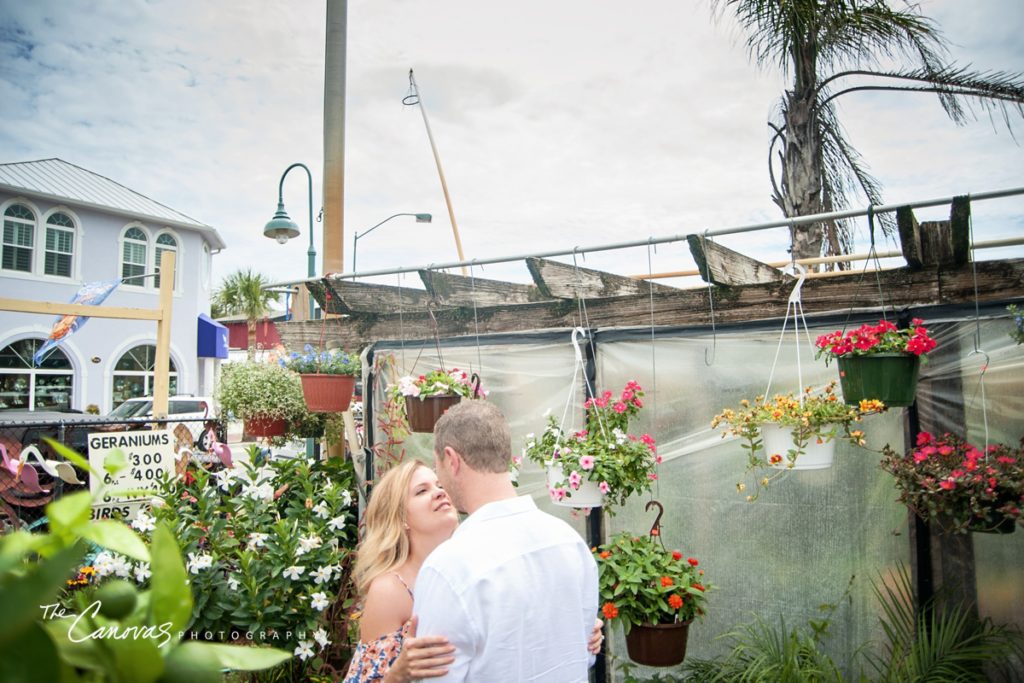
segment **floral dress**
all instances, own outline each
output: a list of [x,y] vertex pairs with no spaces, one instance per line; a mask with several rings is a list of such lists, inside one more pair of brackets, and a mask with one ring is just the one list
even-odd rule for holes
[[[351,663],[343,683],[362,683],[382,680],[385,675],[400,653],[404,640],[408,633],[408,623],[394,632],[385,634],[369,642],[360,641],[355,649]],[[396,573],[395,575],[405,586],[405,581]],[[406,589],[412,597],[412,592],[406,584]]]

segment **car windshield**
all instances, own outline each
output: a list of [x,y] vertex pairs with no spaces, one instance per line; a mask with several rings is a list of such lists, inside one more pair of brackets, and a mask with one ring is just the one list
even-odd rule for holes
[[122,418],[129,418],[138,416],[142,416],[149,412],[152,405],[152,401],[136,400],[130,400],[123,403],[112,411],[111,410],[110,416]]

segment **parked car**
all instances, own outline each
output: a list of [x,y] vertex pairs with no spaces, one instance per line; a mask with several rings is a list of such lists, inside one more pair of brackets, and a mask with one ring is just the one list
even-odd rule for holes
[[[184,420],[201,420],[214,419],[215,413],[213,399],[209,397],[185,395],[177,395],[168,398],[168,418],[172,418]],[[131,418],[152,417],[153,397],[136,397],[125,401],[111,411],[108,416],[114,418]]]

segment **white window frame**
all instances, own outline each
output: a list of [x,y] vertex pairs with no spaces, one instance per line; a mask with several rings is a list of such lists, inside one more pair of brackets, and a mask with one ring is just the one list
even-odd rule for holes
[[[173,251],[169,247],[158,245],[158,240],[165,235],[169,236],[175,240],[176,245],[173,250],[176,255],[175,277],[173,291],[180,294],[181,276],[181,272],[183,267],[182,246],[182,239],[177,233],[169,228],[162,228],[154,237],[152,243],[152,267],[150,272],[156,273],[158,269],[160,251]],[[151,278],[153,288],[159,289],[157,282],[157,278]]]
[[[46,212],[41,219],[39,231],[42,237],[37,267],[40,275],[48,279],[63,282],[80,281],[80,269],[82,246],[82,236],[81,221],[74,211],[65,206],[57,206]],[[47,237],[50,229],[72,233],[71,271],[68,276],[48,274],[46,272]],[[50,226],[49,222],[51,217],[58,213],[66,216],[72,223],[72,227],[60,226]]]
[[[140,274],[147,274],[153,272],[149,269],[152,261],[152,237],[149,230],[142,224],[135,221],[124,226],[119,234],[117,257],[117,277],[122,279],[125,265],[124,250],[127,243],[138,244],[138,240],[127,238],[127,233],[134,228],[142,232],[146,239],[146,254],[141,264],[143,272]],[[153,289],[147,279],[134,278],[123,282],[121,286],[138,290]],[[133,263],[131,265],[141,265]]]
[[[0,370],[5,374],[27,376],[29,389],[28,400],[28,410],[33,413],[36,409],[36,399],[37,377],[56,376],[70,377],[69,394],[70,392],[69,407],[74,407],[76,403],[76,396],[78,392],[78,370],[73,353],[68,348],[56,347],[47,354],[60,353],[68,362],[70,369],[45,369],[36,367],[30,364],[25,368],[13,368]],[[36,334],[15,336],[0,344],[0,350],[22,341],[31,340],[36,341],[40,347],[46,340],[45,334]]]
[[[14,198],[0,205],[0,221],[6,222],[7,218],[6,213],[12,206],[19,205],[23,206],[33,214],[31,230],[33,243],[31,249],[28,271],[4,268],[0,259],[0,271],[6,276],[33,278],[39,272],[37,265],[39,250],[39,239],[40,211],[34,204],[22,198]],[[2,254],[2,246],[3,240],[2,223],[0,223],[0,254]],[[14,222],[22,223],[25,219],[11,218]]]
[[[110,366],[109,390],[113,399],[114,391],[114,385],[118,377],[141,377],[143,386],[143,396],[152,396],[155,379],[155,365],[156,345],[155,341],[136,341],[121,350],[114,358]],[[124,357],[139,347],[153,347],[153,362],[149,369],[139,370],[117,370],[117,366]],[[176,391],[170,393],[180,393],[182,373],[178,368],[182,366],[171,353],[169,357],[169,361],[173,370],[169,371],[168,380],[174,379]],[[112,404],[111,408],[118,407]]]

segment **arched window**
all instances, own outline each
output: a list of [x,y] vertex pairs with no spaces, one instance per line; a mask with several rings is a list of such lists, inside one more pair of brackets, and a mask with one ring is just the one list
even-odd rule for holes
[[130,227],[125,231],[122,241],[122,255],[121,278],[130,278],[125,284],[136,286],[145,286],[145,281],[137,277],[145,274],[148,252],[148,238],[144,231],[137,227]]
[[[153,390],[156,349],[155,345],[139,345],[130,349],[119,358],[114,368],[112,394],[114,408],[124,401],[130,398],[152,395]],[[177,376],[176,367],[172,357],[169,361],[169,395],[177,394]]]
[[65,213],[55,212],[48,217],[46,222],[45,245],[44,274],[71,278],[73,273],[73,264],[75,241],[75,225],[71,218]]
[[0,409],[43,410],[69,410],[72,404],[74,381],[74,369],[65,353],[58,347],[53,349],[44,357],[40,367],[33,366],[33,356],[44,343],[46,339],[23,339],[0,349]]
[[32,272],[33,252],[35,241],[35,215],[29,208],[21,204],[13,204],[6,209],[4,214],[2,250],[2,269],[26,272]]
[[[177,252],[178,248],[178,243],[173,235],[165,232],[159,235],[156,240],[154,272],[158,274],[154,279],[154,286],[159,288],[160,284],[160,267],[161,257],[164,252]],[[180,271],[182,265],[179,259],[176,263],[176,271]],[[179,279],[176,276],[175,285]]]

